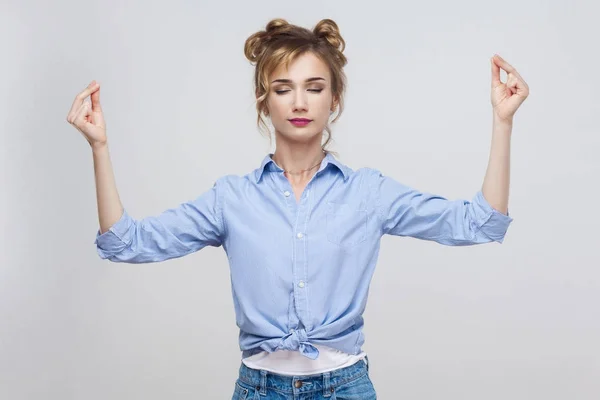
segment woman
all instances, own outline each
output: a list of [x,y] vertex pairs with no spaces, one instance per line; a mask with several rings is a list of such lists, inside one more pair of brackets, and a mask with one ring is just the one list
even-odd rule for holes
[[[93,82],[77,96],[67,118],[87,139],[93,150],[100,227],[95,239],[99,256],[115,262],[148,263],[184,256],[207,246],[222,246],[228,255],[242,360],[232,399],[376,399],[376,394],[368,373],[368,357],[361,349],[364,342],[362,317],[383,234],[409,236],[453,246],[473,245],[503,240],[512,218],[508,216],[509,148],[514,113],[527,96],[529,88],[514,68],[497,55],[491,59],[493,120],[492,150],[483,186],[470,201],[453,200],[415,190],[368,167],[354,171],[336,159],[326,148],[331,138],[329,125],[342,114],[346,78],[342,69],[347,61],[343,53],[345,45],[335,22],[325,18],[311,31],[275,18],[263,30],[250,36],[245,43],[245,56],[256,65],[254,78],[259,126],[266,127],[263,117],[269,118],[275,130],[276,152],[266,155],[258,168],[243,176],[224,176],[197,198],[157,215],[135,220],[122,208],[109,159],[105,123],[99,100],[99,84]],[[500,67],[508,73],[507,83],[500,82]],[[91,94],[91,106],[83,100]]]

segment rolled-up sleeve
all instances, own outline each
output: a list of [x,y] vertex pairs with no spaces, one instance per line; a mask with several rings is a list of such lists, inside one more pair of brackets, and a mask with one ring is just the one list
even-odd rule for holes
[[403,184],[374,170],[371,183],[371,188],[375,198],[377,213],[380,217],[382,234],[389,234],[399,236],[408,236],[452,246],[472,245],[493,242],[502,243],[508,228],[513,219],[508,213],[504,214],[493,208],[484,197],[481,190],[476,193],[471,201],[461,199],[450,200],[438,195],[419,191]]
[[157,262],[186,255],[199,250],[207,246],[217,247],[222,245],[224,230],[222,218],[223,191],[217,180],[212,188],[193,200],[185,202],[174,208],[167,209],[157,216],[150,216],[139,220],[133,219],[125,209],[119,220],[104,233],[96,232],[95,243],[99,257],[115,262],[140,263]]

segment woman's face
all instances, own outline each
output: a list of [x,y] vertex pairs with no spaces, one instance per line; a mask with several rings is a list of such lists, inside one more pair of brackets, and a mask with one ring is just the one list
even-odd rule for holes
[[[303,54],[291,62],[287,71],[282,64],[273,72],[270,78],[271,86],[266,103],[269,115],[276,132],[276,136],[290,141],[307,143],[311,141],[317,141],[320,147],[322,133],[329,119],[331,111],[335,108],[331,88],[331,79],[329,69],[326,64],[312,53],[308,52]],[[294,125],[290,120],[295,118],[310,119],[309,123],[305,125]]]

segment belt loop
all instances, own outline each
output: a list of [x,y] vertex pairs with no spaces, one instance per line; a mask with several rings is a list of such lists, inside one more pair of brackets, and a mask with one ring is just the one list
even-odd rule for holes
[[260,371],[261,375],[260,392],[261,395],[266,396],[267,378],[267,371],[262,369]]
[[323,375],[323,397],[327,398],[331,396],[332,392],[331,391],[330,376],[330,372],[324,372]]
[[369,362],[368,357],[369,356],[365,355],[365,362],[367,370],[368,373],[369,370]]

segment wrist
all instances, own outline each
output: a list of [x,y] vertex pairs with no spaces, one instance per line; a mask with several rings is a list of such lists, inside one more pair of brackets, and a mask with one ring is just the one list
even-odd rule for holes
[[108,144],[105,140],[105,142],[101,142],[91,143],[90,145],[92,149],[93,152],[99,151],[103,151],[107,149],[108,148]]
[[493,110],[493,119],[495,123],[498,123],[512,125],[514,117],[514,115],[513,115],[509,117],[501,117],[501,116],[497,114],[495,110]]
[[494,126],[509,128],[512,128],[513,122],[513,118],[502,118],[494,114],[493,117],[493,122]]

